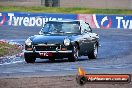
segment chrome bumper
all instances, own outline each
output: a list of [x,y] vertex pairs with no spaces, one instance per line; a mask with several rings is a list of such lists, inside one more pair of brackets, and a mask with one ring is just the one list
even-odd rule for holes
[[24,50],[24,53],[44,53],[48,52],[55,53],[72,53],[72,50],[62,51],[30,51]]

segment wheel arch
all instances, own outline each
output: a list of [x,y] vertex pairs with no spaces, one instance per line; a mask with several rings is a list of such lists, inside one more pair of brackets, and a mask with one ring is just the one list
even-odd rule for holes
[[80,50],[80,46],[78,42],[76,40],[75,43],[78,47],[78,50]]
[[99,42],[97,41],[96,40],[95,45],[96,43],[99,48]]

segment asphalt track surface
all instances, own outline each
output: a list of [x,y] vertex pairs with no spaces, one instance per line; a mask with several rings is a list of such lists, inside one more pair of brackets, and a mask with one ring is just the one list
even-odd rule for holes
[[[100,36],[100,42],[101,46],[99,49],[98,58],[94,60],[89,60],[87,56],[83,57],[85,56],[80,57],[78,61],[74,62],[68,62],[68,60],[67,59],[61,60],[56,60],[55,62],[51,62],[47,60],[37,58],[36,63],[32,64],[28,64],[23,60],[25,59],[17,57],[13,57],[14,62],[17,58],[17,62],[13,63],[4,64],[4,63],[0,65],[0,77],[21,77],[26,76],[30,77],[35,76],[39,77],[44,76],[60,76],[71,75],[75,75],[77,72],[78,67],[81,67],[85,69],[87,73],[103,73],[101,74],[108,73],[115,73],[113,74],[120,73],[131,74],[132,72],[132,30],[124,29],[114,29],[108,30],[94,29],[93,32],[98,33]],[[9,28],[0,28],[0,39],[5,39],[9,41],[14,41],[23,44],[25,39],[29,36],[36,34],[38,34],[39,30],[38,28],[34,29],[33,28],[17,30],[17,28],[13,28],[9,30]]]

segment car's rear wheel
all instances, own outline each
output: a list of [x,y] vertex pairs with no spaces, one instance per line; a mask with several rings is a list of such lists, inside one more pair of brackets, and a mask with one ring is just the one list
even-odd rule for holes
[[94,44],[92,52],[89,54],[88,53],[88,58],[91,59],[96,59],[97,57],[98,52],[98,48],[97,44]]
[[79,50],[77,44],[75,44],[74,46],[73,44],[72,52],[71,56],[67,59],[71,62],[75,62],[74,61],[78,60],[79,54]]
[[28,63],[35,63],[36,58],[35,57],[30,55],[31,54],[24,54],[25,61]]

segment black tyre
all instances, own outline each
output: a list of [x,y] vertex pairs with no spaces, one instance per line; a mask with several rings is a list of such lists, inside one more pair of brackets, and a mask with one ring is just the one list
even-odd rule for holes
[[77,44],[73,45],[72,52],[71,56],[67,59],[71,62],[75,62],[74,61],[78,60],[79,54],[79,50],[77,45],[75,45]]
[[36,58],[35,57],[30,55],[31,54],[24,54],[25,61],[28,63],[35,63]]
[[88,53],[88,58],[91,59],[96,59],[97,57],[98,52],[98,48],[97,44],[94,44],[93,47],[93,49],[91,53],[89,55]]

